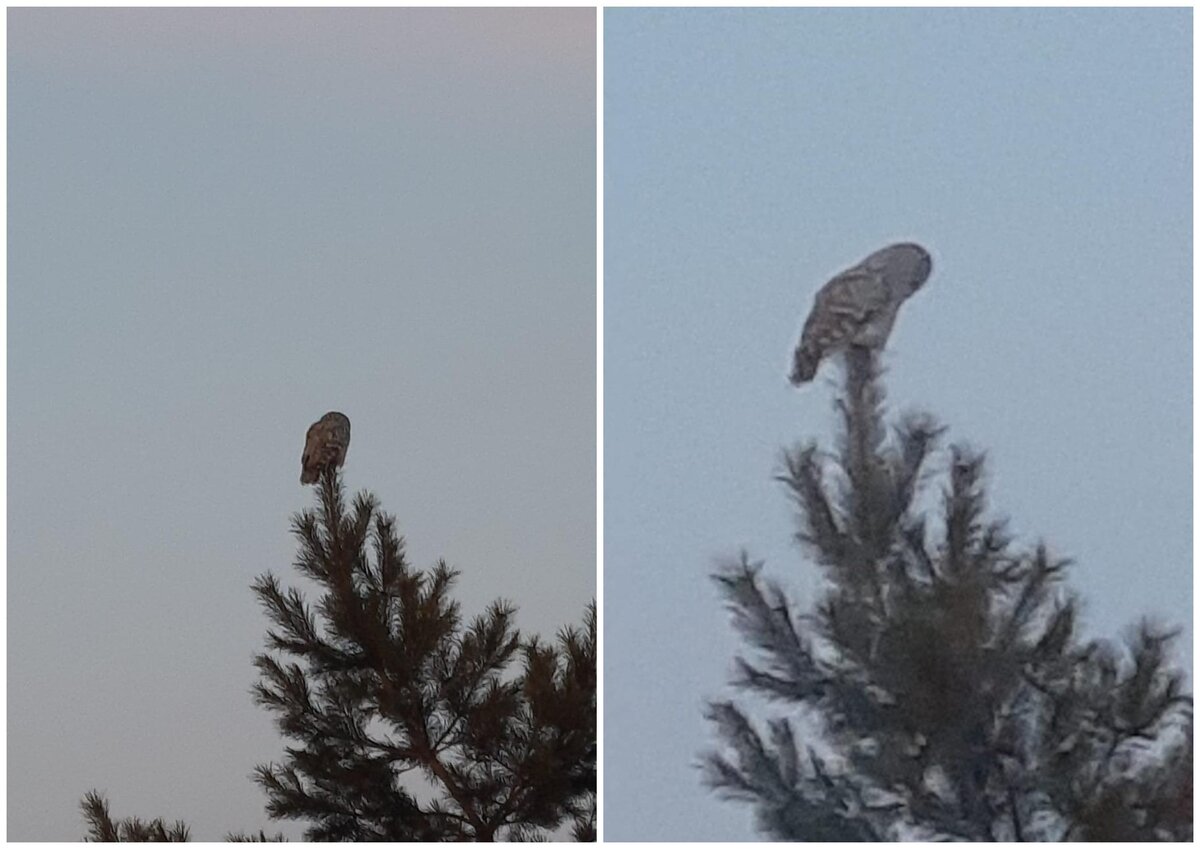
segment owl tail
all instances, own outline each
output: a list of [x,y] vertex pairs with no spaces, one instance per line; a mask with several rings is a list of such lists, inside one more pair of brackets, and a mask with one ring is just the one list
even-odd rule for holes
[[796,386],[800,386],[810,381],[814,378],[820,359],[803,347],[799,347],[795,350],[793,367],[790,377],[791,383]]

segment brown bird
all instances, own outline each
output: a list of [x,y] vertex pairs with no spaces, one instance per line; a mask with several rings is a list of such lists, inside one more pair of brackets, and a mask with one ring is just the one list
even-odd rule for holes
[[350,439],[350,422],[347,416],[339,412],[329,412],[308,428],[302,458],[302,472],[300,480],[302,484],[310,484],[317,481],[322,471],[328,467],[341,467],[344,463]]
[[818,291],[813,308],[805,323],[800,341],[794,352],[790,380],[797,387],[813,379],[821,360],[852,346],[879,351],[886,343],[902,303],[924,285],[933,267],[929,253],[918,244],[900,243],[876,251],[857,265],[838,274]]

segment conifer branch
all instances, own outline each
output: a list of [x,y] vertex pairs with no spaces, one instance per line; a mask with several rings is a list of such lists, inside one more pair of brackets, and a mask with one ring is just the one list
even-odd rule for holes
[[[281,731],[303,744],[288,749],[288,766],[261,765],[255,776],[269,795],[271,816],[310,819],[309,839],[498,839],[505,835],[535,837],[560,824],[572,824],[594,794],[594,651],[588,699],[572,698],[555,683],[574,660],[589,657],[566,642],[559,650],[525,643],[513,625],[515,607],[499,600],[465,626],[450,593],[458,574],[441,561],[425,572],[411,568],[393,518],[381,512],[373,495],[359,494],[348,507],[337,470],[327,470],[320,479],[318,509],[295,516],[292,528],[299,542],[298,570],[317,581],[323,591],[311,610],[295,590],[285,592],[271,575],[260,578],[254,587],[276,627],[268,636],[269,649],[306,660],[307,666],[282,664],[268,654],[257,659],[261,677],[255,697],[275,713]],[[435,799],[420,805],[399,787],[400,777],[416,770],[435,788]],[[590,726],[591,753],[576,745],[563,747],[565,728]],[[510,681],[509,666],[524,647],[526,660],[523,674]],[[576,786],[574,776],[590,756],[591,785]],[[564,713],[548,725],[541,711],[550,709]]]
[[[1104,640],[1083,640],[1078,631],[1078,600],[1062,585],[1070,560],[1052,557],[1046,545],[1018,548],[1005,520],[988,517],[984,453],[961,445],[939,446],[946,430],[926,414],[908,413],[889,431],[885,426],[880,370],[874,353],[852,348],[845,357],[844,385],[835,406],[841,427],[838,453],[825,455],[813,442],[784,453],[780,480],[797,510],[797,539],[823,572],[825,587],[808,614],[798,614],[783,587],[745,554],[713,576],[748,652],[734,660],[733,690],[754,696],[755,713],[729,699],[710,702],[704,711],[721,744],[700,760],[706,783],[723,796],[753,805],[765,835],[790,840],[901,839],[1015,840],[1084,839],[1154,840],[1191,838],[1190,780],[1193,701],[1169,655],[1174,632],[1144,623],[1132,633],[1123,656]],[[940,488],[940,506],[928,506]]]

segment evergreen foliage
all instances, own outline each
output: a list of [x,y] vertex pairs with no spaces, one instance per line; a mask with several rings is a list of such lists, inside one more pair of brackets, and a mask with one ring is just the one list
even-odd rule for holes
[[499,600],[467,624],[449,593],[458,574],[441,561],[427,573],[410,567],[392,517],[381,512],[374,496],[362,492],[348,509],[336,470],[321,475],[319,508],[294,517],[292,530],[301,543],[296,568],[323,589],[315,608],[268,572],[253,587],[274,626],[267,637],[269,651],[255,658],[261,678],[254,691],[256,700],[275,714],[278,727],[291,741],[284,764],[259,765],[254,778],[267,792],[270,817],[307,820],[307,840],[462,840],[535,839],[569,822],[577,836],[589,837],[595,797],[595,607],[589,608],[583,630],[564,629],[555,645],[521,637],[513,623],[515,608]]
[[160,818],[144,822],[135,816],[113,821],[107,800],[95,789],[86,794],[81,803],[82,811],[89,830],[83,842],[186,842],[190,840],[189,828],[180,820],[169,826]]
[[267,835],[261,828],[257,834],[235,833],[228,834],[225,839],[228,842],[287,842],[281,831],[272,836]]
[[[273,625],[267,636],[267,651],[255,657],[259,678],[253,698],[274,714],[280,731],[291,740],[284,763],[258,765],[253,777],[268,795],[267,812],[273,818],[306,821],[306,841],[533,840],[570,835],[581,842],[596,840],[596,609],[590,604],[581,628],[563,628],[554,643],[523,637],[514,626],[515,607],[500,600],[466,624],[450,594],[458,574],[441,561],[428,572],[410,567],[393,517],[381,512],[373,494],[360,493],[348,510],[338,470],[330,467],[321,474],[318,509],[293,516],[293,532],[301,544],[295,566],[321,589],[315,606],[267,572],[252,587]],[[187,841],[188,826],[133,818],[113,823],[106,801],[93,790],[82,802],[91,841]],[[283,836],[228,834],[227,841],[278,842]]]
[[723,796],[752,804],[760,831],[773,839],[813,841],[899,840],[1192,840],[1192,701],[1181,672],[1169,663],[1171,632],[1146,620],[1130,633],[1123,648],[1078,633],[1079,600],[1062,585],[1068,561],[1053,556],[1044,544],[1027,549],[1015,545],[1004,521],[989,517],[985,502],[983,454],[962,445],[940,448],[945,430],[926,414],[906,415],[887,434],[878,366],[872,354],[852,348],[839,401],[840,443],[836,454],[824,453],[811,443],[786,452],[780,480],[798,509],[797,540],[822,570],[826,583],[812,610],[803,612],[746,556],[714,576],[748,649],[737,661],[732,683],[742,699],[710,703],[706,712],[721,742],[702,762],[707,784]]
[[[183,821],[177,821],[169,827],[160,817],[146,823],[135,816],[115,821],[111,817],[107,800],[96,790],[88,792],[80,804],[89,829],[83,842],[190,842],[190,829]],[[230,842],[286,842],[282,832],[269,837],[261,829],[256,836],[230,832],[225,839]]]

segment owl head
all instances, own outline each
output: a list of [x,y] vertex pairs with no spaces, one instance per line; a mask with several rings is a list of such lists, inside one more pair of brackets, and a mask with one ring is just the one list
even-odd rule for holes
[[894,291],[898,290],[907,296],[920,288],[930,276],[932,265],[930,254],[922,247],[914,243],[897,243],[884,248],[872,254],[863,261],[863,265],[867,270],[880,274],[888,287]]

